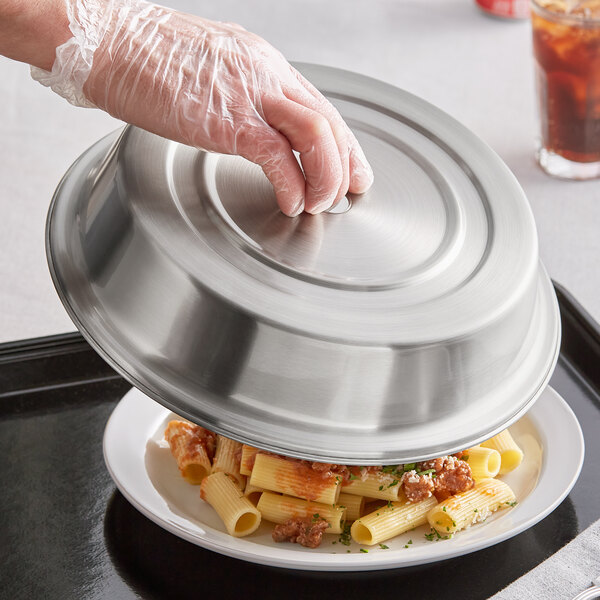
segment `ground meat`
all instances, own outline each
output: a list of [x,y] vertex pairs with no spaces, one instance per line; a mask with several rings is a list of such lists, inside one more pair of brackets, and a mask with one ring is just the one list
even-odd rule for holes
[[272,533],[272,537],[275,542],[282,542],[289,541],[293,543],[297,543],[309,548],[315,548],[320,545],[324,531],[329,527],[329,523],[323,519],[319,519],[315,521],[308,518],[291,518],[284,523],[276,525]]
[[[401,483],[407,499],[411,502],[418,502],[434,494],[438,501],[442,501],[451,495],[471,489],[474,483],[469,465],[465,461],[459,460],[457,455],[441,457],[416,464],[416,469],[408,472],[403,475]],[[432,470],[436,472],[423,475],[417,473]]]
[[474,486],[474,482],[469,465],[465,461],[454,459],[454,462],[450,468],[445,465],[444,467],[434,480],[436,498],[441,502],[451,495],[469,490]]
[[330,472],[333,465],[329,463],[325,463],[313,462],[311,465],[312,469],[318,472]]
[[303,462],[311,467],[313,471],[320,473],[323,477],[328,478],[332,476],[336,476],[339,477],[341,482],[343,483],[349,479],[351,471],[355,474],[359,473],[359,467],[349,467],[345,465],[340,465],[336,464],[315,462],[310,463],[307,461],[301,461]]
[[415,470],[411,470],[402,476],[401,484],[403,487],[404,492],[409,502],[418,502],[431,496],[435,490],[433,480],[430,475],[421,476],[417,474]]
[[445,460],[450,457],[445,456],[434,459],[417,463],[417,467],[418,471],[425,471],[433,469],[437,472],[441,471],[444,468]]

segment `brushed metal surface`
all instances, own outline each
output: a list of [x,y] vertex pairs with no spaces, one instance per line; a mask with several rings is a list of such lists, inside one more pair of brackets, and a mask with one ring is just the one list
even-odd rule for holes
[[304,64],[300,69],[331,99],[354,130],[373,167],[376,182],[368,194],[348,197],[335,212],[287,218],[278,211],[271,188],[259,168],[238,157],[203,153],[131,127],[91,148],[68,172],[56,192],[48,217],[47,244],[49,265],[60,297],[80,330],[111,364],[135,385],[171,409],[228,436],[280,453],[318,460],[365,464],[393,463],[426,458],[472,445],[511,424],[535,401],[551,375],[558,352],[560,332],[557,303],[548,278],[539,261],[535,225],[526,198],[511,172],[485,144],[446,114],[404,91],[353,73]]

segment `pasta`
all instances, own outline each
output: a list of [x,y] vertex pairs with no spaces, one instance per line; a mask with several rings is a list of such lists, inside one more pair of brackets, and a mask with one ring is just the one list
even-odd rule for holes
[[260,524],[261,514],[256,508],[242,493],[236,483],[224,472],[217,472],[206,477],[201,483],[201,498],[208,502],[216,511],[222,520],[229,534],[235,537],[242,537],[250,534],[256,530]]
[[499,452],[492,448],[480,446],[476,446],[467,450],[468,461],[473,477],[475,481],[495,477],[499,472],[501,464],[501,456]]
[[283,457],[231,440],[185,421],[170,421],[164,434],[182,476],[191,484],[200,484],[200,496],[214,508],[230,535],[240,537],[252,534],[263,520],[274,524],[273,540],[295,542],[311,548],[319,546],[325,534],[334,534],[342,544],[349,545],[351,541],[368,546],[378,544],[385,549],[383,542],[427,523],[432,533],[424,535],[428,539],[445,539],[465,528],[484,520],[493,512],[513,506],[516,502],[514,493],[506,483],[494,477],[505,469],[511,470],[522,461],[522,452],[508,431],[458,454],[415,463],[374,467],[360,467],[319,463]]
[[256,506],[261,495],[264,489],[253,485],[248,482],[247,481],[244,490],[244,495]]
[[345,519],[346,509],[336,505],[327,505],[284,495],[280,495],[265,491],[262,494],[258,502],[257,507],[264,519],[276,523],[284,523],[289,519],[297,517],[315,519],[323,519],[329,524],[328,533],[332,533],[337,534],[342,533],[342,523]]
[[339,494],[338,501],[338,505],[346,509],[346,521],[354,521],[363,515],[365,506],[365,497],[356,495],[348,494],[343,492]]
[[213,473],[220,472],[224,472],[235,478],[239,486],[243,489],[246,482],[245,476],[240,473],[240,459],[242,448],[241,443],[217,434],[217,444],[211,472]]
[[282,457],[259,453],[255,456],[255,461],[250,478],[250,484],[268,490],[328,504],[335,504],[341,488],[334,476],[323,477],[322,474],[296,462],[290,461]]
[[251,475],[252,470],[254,463],[255,457],[258,452],[258,449],[248,445],[244,444],[242,446],[242,450],[240,468],[240,473],[247,476]]
[[344,487],[344,493],[385,500],[398,501],[400,491],[399,478],[389,474],[380,472],[378,473],[367,473],[364,479],[358,478],[349,480]]
[[427,522],[427,514],[437,503],[436,497],[432,496],[416,503],[409,502],[404,499],[396,502],[392,502],[355,521],[351,528],[352,539],[361,544],[372,545],[380,543]]
[[497,479],[486,479],[477,483],[473,489],[451,497],[433,508],[428,514],[427,518],[432,528],[445,535],[452,534],[473,524],[485,520],[493,511],[513,505],[516,496],[507,484]]
[[201,427],[182,421],[172,421],[168,424],[165,434],[165,438],[169,445],[172,453],[176,460],[182,476],[192,484],[199,484],[211,471],[212,466],[210,458],[206,432],[214,435]]
[[523,453],[521,449],[514,440],[508,429],[506,429],[490,439],[482,443],[481,446],[494,449],[500,453],[501,459],[501,464],[499,472],[500,475],[506,474],[519,466],[523,459]]

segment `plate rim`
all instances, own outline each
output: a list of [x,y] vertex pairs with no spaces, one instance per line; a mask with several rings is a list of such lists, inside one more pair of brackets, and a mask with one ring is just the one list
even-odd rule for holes
[[[532,491],[510,514],[513,518],[535,499],[549,492],[543,510],[537,510],[506,529],[484,539],[477,539],[446,549],[444,545],[427,546],[428,551],[424,557],[421,552],[403,554],[400,562],[397,551],[369,555],[363,553],[341,554],[309,553],[304,549],[255,546],[268,551],[262,554],[243,547],[250,541],[243,538],[234,538],[223,532],[207,528],[224,537],[222,541],[200,529],[193,531],[182,523],[186,520],[172,513],[166,501],[154,487],[148,475],[145,464],[146,445],[152,434],[151,427],[160,423],[170,411],[135,388],[126,393],[114,409],[105,427],[103,439],[103,456],[108,471],[119,490],[134,507],[157,525],[175,535],[203,548],[234,558],[268,566],[297,570],[320,571],[367,571],[409,567],[454,558],[492,546],[515,536],[539,522],[549,514],[564,500],[575,484],[581,471],[585,452],[584,436],[576,416],[566,401],[549,385],[526,415],[532,420],[542,444],[543,451],[538,479]],[[149,486],[152,497],[139,496],[123,477],[123,471],[128,472],[122,463],[121,449],[115,441],[122,437],[120,429],[123,418],[129,422],[129,412],[139,413],[139,405],[147,409],[143,427],[130,429],[126,442],[139,450],[139,456],[130,455],[126,457],[142,466],[140,474],[145,486]],[[565,435],[570,449],[568,465],[574,466],[570,471],[563,470],[557,479],[552,459],[563,453]],[[157,501],[163,504],[163,515],[154,510],[152,504]],[[560,428],[561,438],[551,434],[553,425]],[[143,448],[138,447],[141,440]]]

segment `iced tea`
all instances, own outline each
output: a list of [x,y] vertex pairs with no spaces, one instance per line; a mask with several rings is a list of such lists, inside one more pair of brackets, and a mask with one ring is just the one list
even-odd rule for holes
[[539,159],[541,166],[551,174],[571,178],[582,179],[600,176],[600,0],[578,2],[571,0],[532,0],[533,38],[542,135]]

